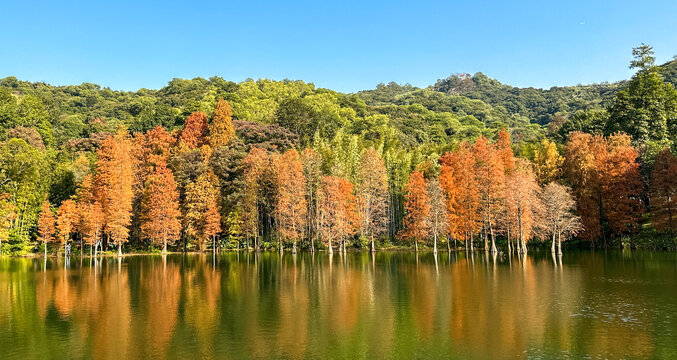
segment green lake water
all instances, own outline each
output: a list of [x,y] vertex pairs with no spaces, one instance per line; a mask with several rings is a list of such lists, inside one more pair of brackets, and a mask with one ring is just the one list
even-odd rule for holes
[[432,253],[377,253],[319,254],[237,253],[190,255],[110,257],[96,262],[89,258],[20,259],[4,257],[0,259],[0,359],[118,359],[338,358],[342,359],[419,358],[677,358],[677,253],[598,251],[565,253],[561,259],[553,258],[549,252],[532,252],[525,258],[503,256],[493,257],[483,252],[439,254],[436,261]]

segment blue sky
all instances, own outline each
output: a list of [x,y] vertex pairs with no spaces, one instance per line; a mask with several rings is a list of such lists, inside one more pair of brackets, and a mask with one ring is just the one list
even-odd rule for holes
[[116,1],[101,2],[55,1],[41,3],[28,1],[2,1],[0,77],[15,76],[22,80],[43,81],[56,85],[91,82],[121,90],[162,87],[172,78],[210,77],[214,74],[235,82],[248,78],[299,79],[344,92],[373,88],[380,82],[395,81],[424,87],[452,73],[479,71],[510,85],[542,87],[621,80],[633,74],[628,68],[632,48],[643,42],[654,46],[659,64],[677,55],[677,1],[462,1],[216,1],[154,2]]

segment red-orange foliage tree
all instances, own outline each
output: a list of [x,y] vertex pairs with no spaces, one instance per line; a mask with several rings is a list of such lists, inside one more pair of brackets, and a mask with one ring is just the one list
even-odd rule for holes
[[429,231],[426,220],[430,213],[430,199],[427,193],[425,181],[421,172],[417,171],[413,171],[410,175],[408,183],[405,186],[405,206],[407,213],[404,219],[404,229],[401,234],[402,238],[414,240],[416,253],[418,251],[418,242],[425,240],[429,233]]
[[518,240],[517,248],[519,253],[527,253],[526,243],[536,234],[537,228],[537,222],[542,216],[543,212],[543,208],[541,200],[539,196],[541,190],[531,165],[526,159],[518,159],[515,168],[507,178],[506,185],[506,205],[508,218],[515,223],[516,236]]
[[[454,237],[459,235],[459,229],[458,206],[457,201],[460,195],[458,185],[459,185],[454,177],[452,167],[447,164],[451,159],[451,153],[444,154],[442,161],[443,164],[438,177],[441,190],[443,192],[446,209],[447,232],[450,237]],[[448,237],[447,242],[447,250],[451,252],[450,240]]]
[[122,254],[122,244],[128,241],[129,229],[131,222],[132,209],[134,173],[133,168],[134,161],[131,152],[132,145],[126,130],[120,130],[115,137],[110,137],[102,142],[99,152],[99,159],[97,163],[97,177],[95,183],[97,187],[97,197],[103,208],[105,220],[105,230],[109,235],[111,239],[118,247],[118,256]]
[[470,147],[467,143],[462,142],[455,152],[446,154],[442,159],[443,166],[446,165],[451,169],[456,186],[456,197],[455,206],[452,211],[452,218],[457,220],[457,225],[451,227],[451,235],[456,239],[464,238],[465,243],[465,248],[468,249],[467,239],[470,239],[470,249],[473,249],[473,235],[478,232],[481,226],[481,219],[479,211],[480,207],[480,195],[475,175],[475,160]]
[[[58,234],[57,239],[57,243],[63,243],[65,247],[67,247],[72,233],[75,231],[75,227],[78,221],[78,217],[76,205],[73,200],[68,199],[62,202],[57,212],[56,225]],[[64,255],[67,255],[66,251]]]
[[677,157],[667,148],[660,151],[656,157],[651,177],[651,183],[650,194],[652,213],[652,223],[655,228],[660,231],[667,231],[673,239],[677,225]]
[[641,214],[641,204],[639,197],[641,190],[641,182],[636,150],[632,147],[630,139],[627,135],[617,134],[606,138],[574,131],[570,136],[565,148],[565,169],[578,203],[578,211],[581,216],[584,230],[580,236],[592,241],[601,237],[606,248],[607,240],[607,227],[614,234],[633,233],[637,228],[638,218]]
[[146,181],[142,202],[142,218],[141,229],[144,236],[150,239],[153,243],[163,246],[162,254],[167,254],[167,244],[173,244],[179,237],[181,229],[179,202],[179,195],[173,174],[164,164],[160,163],[154,170]]
[[[278,190],[277,205],[275,208],[278,222],[278,230],[281,237],[292,241],[293,245],[292,253],[296,253],[296,243],[302,239],[304,232],[304,228],[307,212],[307,206],[305,194],[306,182],[303,172],[303,164],[296,150],[290,149],[281,155],[278,160],[276,165]],[[280,251],[282,251],[282,245],[280,242]]]
[[487,237],[491,238],[491,251],[496,253],[494,226],[500,210],[503,197],[505,177],[504,166],[504,161],[494,145],[488,143],[486,137],[480,136],[473,145],[473,153],[475,160],[475,174],[479,191],[481,207],[482,217],[484,224],[484,248],[488,250]]
[[93,179],[92,175],[88,175],[83,179],[77,192],[77,205],[79,216],[79,223],[78,227],[83,237],[84,242],[90,246],[90,257],[92,254],[92,249],[96,244],[98,254],[98,243],[104,224],[104,216],[102,207],[95,197]]
[[179,151],[192,150],[200,147],[206,143],[206,140],[208,128],[208,122],[207,115],[203,112],[198,111],[192,113],[185,121],[184,128],[179,139]]
[[340,241],[340,247],[345,253],[345,240],[354,235],[358,228],[360,220],[357,211],[357,200],[353,193],[353,185],[348,180],[336,177],[328,176],[322,176],[321,183],[318,193],[319,230],[323,240],[327,242],[328,250],[331,255],[333,251],[331,242],[335,240]]

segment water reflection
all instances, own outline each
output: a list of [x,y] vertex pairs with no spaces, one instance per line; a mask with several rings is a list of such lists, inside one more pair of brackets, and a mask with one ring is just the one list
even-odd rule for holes
[[151,256],[93,259],[0,259],[0,353],[3,359],[60,357],[93,358],[237,358],[309,358],[326,357],[359,358],[470,357],[574,357],[645,358],[668,357],[677,351],[673,338],[677,329],[677,259],[675,254],[626,252],[573,253],[562,256],[532,253],[525,257],[478,252],[426,253],[363,253],[333,254],[226,253],[221,255]]

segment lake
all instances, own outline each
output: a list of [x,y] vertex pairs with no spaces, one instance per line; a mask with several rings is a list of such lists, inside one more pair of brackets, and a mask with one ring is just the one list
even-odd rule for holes
[[439,254],[436,261],[432,253],[382,252],[378,253],[318,254],[238,253],[181,255],[110,257],[95,262],[91,258],[48,259],[0,258],[0,359],[68,358],[129,359],[244,358],[572,358],[677,358],[677,254],[622,251],[570,252],[557,260],[548,252],[532,252],[525,258],[489,255],[483,252]]

